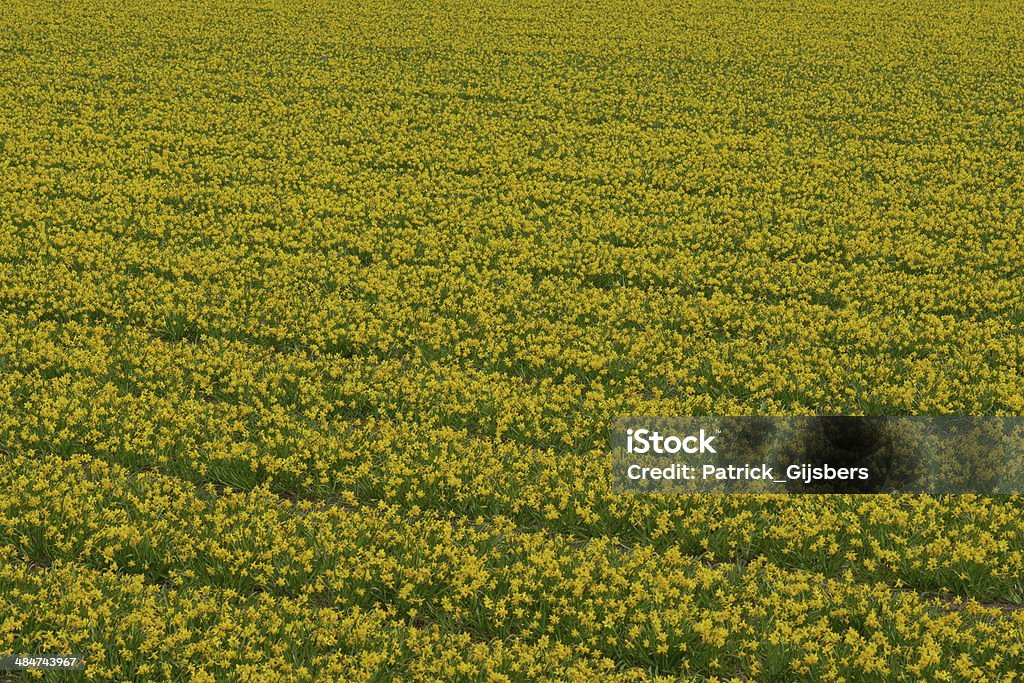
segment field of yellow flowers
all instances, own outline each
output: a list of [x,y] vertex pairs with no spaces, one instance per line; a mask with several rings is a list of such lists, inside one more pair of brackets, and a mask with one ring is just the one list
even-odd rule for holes
[[1024,18],[1013,0],[736,0],[732,2],[426,0],[10,0],[0,11],[0,654],[82,654],[85,670],[25,677],[106,681],[1024,681],[1024,498],[1016,496],[615,496],[609,486],[609,425],[617,415],[870,414],[1021,414],[1024,405]]

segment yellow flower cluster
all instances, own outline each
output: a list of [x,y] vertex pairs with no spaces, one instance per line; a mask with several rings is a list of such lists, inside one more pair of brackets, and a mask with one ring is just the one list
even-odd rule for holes
[[1024,27],[1010,0],[825,3],[819,0],[672,3],[457,0],[453,2],[74,0],[49,5],[13,0],[0,15],[0,569],[0,654],[83,653],[86,680],[582,680],[1021,681],[1024,649],[1024,508],[1019,497],[614,496],[609,487],[609,424],[618,415],[1020,413],[1024,408],[1024,260],[1021,79],[1012,55]]
[[286,501],[263,486],[244,493],[195,486],[168,475],[131,471],[92,457],[9,457],[0,473],[13,488],[0,513],[4,558],[0,581],[6,614],[0,638],[6,648],[70,648],[101,664],[90,673],[110,679],[209,674],[241,680],[394,675],[444,680],[488,674],[541,680],[544,676],[644,680],[655,670],[693,676],[740,674],[810,680],[882,680],[904,673],[909,681],[964,667],[957,680],[994,680],[1024,655],[1024,615],[973,602],[926,600],[883,581],[858,580],[854,568],[835,573],[787,567],[764,554],[749,561],[724,561],[647,543],[627,545],[608,536],[585,539],[522,528],[503,516],[483,521],[386,504],[347,506],[307,500]]

